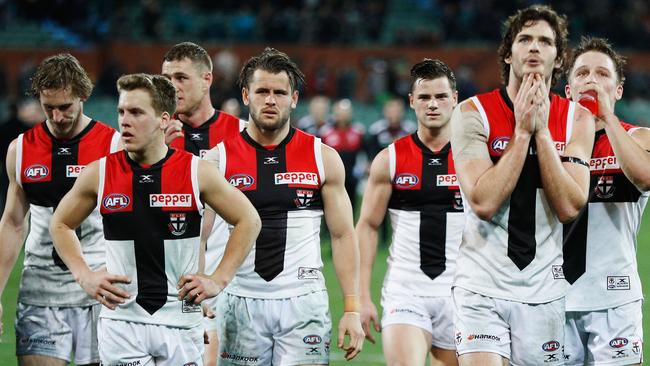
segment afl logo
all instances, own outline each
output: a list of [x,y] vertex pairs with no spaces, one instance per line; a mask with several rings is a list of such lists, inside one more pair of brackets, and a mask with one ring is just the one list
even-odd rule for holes
[[550,352],[552,352],[558,350],[560,347],[560,343],[556,341],[551,341],[544,343],[542,346],[543,351]]
[[505,136],[501,136],[503,137],[498,137],[492,141],[491,145],[491,149],[494,153],[498,155],[502,155],[506,148],[509,142],[510,138],[511,137]]
[[250,176],[246,174],[236,174],[232,176],[228,179],[229,183],[240,190],[245,189],[253,185],[254,181],[254,179]]
[[394,183],[396,187],[401,189],[405,189],[413,187],[417,185],[419,180],[417,176],[413,174],[409,173],[404,173],[406,174],[401,174],[394,179]]
[[110,211],[115,211],[120,210],[125,208],[129,205],[130,201],[129,196],[119,193],[115,193],[107,196],[103,199],[103,207]]
[[36,164],[37,165],[32,165],[26,168],[24,172],[25,177],[30,180],[34,181],[38,181],[43,179],[47,177],[49,173],[49,169],[45,166],[44,165]]
[[322,342],[322,338],[318,335],[308,335],[303,338],[303,342],[306,344],[312,345],[319,344]]
[[622,338],[618,337],[620,338],[615,338],[610,341],[609,343],[610,347],[615,348],[621,348],[627,345],[628,344],[628,340],[626,338]]

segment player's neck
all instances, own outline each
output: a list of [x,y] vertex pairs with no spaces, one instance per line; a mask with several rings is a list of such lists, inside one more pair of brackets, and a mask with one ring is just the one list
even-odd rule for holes
[[428,128],[420,126],[417,131],[417,135],[421,142],[426,146],[432,151],[440,151],[449,141],[450,137],[450,133],[449,122],[445,126],[438,128]]
[[273,130],[261,128],[256,125],[254,121],[249,121],[247,129],[248,133],[251,138],[262,146],[277,145],[285,139],[288,134],[291,126],[288,120],[280,129]]
[[91,122],[91,118],[87,116],[81,112],[79,119],[75,123],[74,127],[69,133],[62,135],[58,134],[56,129],[52,128],[49,124],[49,121],[47,122],[48,128],[51,133],[56,139],[63,140],[68,140],[73,138],[80,134],[89,124]]
[[138,151],[129,151],[128,154],[131,159],[135,162],[143,166],[149,166],[154,164],[158,162],[164,158],[167,154],[169,149],[162,139],[157,139],[159,140],[153,141],[143,149]]
[[212,105],[209,97],[207,97],[202,99],[199,105],[195,110],[191,112],[186,114],[178,113],[178,118],[183,122],[195,128],[199,127],[211,118],[215,114],[215,109]]

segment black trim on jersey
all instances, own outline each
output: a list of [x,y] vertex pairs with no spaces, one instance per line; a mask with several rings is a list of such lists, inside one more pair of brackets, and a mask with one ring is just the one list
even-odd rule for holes
[[507,91],[508,90],[504,87],[503,87],[499,89],[499,92],[501,97],[508,107],[514,114],[514,107],[513,103],[509,97]]
[[[129,158],[126,152],[127,160],[132,170],[132,212],[105,213],[103,217],[105,239],[115,241],[133,240],[137,275],[138,291],[135,302],[152,315],[166,303],[168,294],[165,267],[165,250],[164,241],[198,237],[200,233],[201,215],[196,211],[165,211],[161,208],[155,207],[150,207],[149,200],[151,194],[161,193],[161,185],[163,164],[176,151],[170,148],[164,158],[148,168],[144,168]],[[171,214],[184,214],[185,224],[185,232],[179,235],[171,234]],[[150,179],[145,183],[140,183],[142,173],[146,173]]]
[[[186,123],[179,119],[183,125],[184,135],[184,149],[189,152],[197,156],[199,156],[201,150],[209,150],[214,146],[210,146],[210,126],[217,121],[220,113],[216,108],[213,115],[207,120],[197,127],[194,127]],[[201,139],[194,139],[192,138],[198,134]]]
[[172,155],[176,150],[173,148],[167,147],[167,151],[165,155],[162,159],[146,168],[141,166],[139,163],[131,159],[131,158],[126,150],[123,150],[123,154],[125,155],[127,162],[133,170],[134,176],[136,173],[136,171],[143,170],[158,168],[162,166]]
[[258,150],[271,151],[279,150],[284,148],[291,140],[295,132],[295,127],[290,127],[287,135],[277,146],[270,150],[257,142],[249,135],[245,127],[240,133],[244,140],[253,147]]
[[95,120],[91,120],[87,126],[79,133],[70,139],[60,139],[55,137],[51,132],[47,126],[47,122],[42,122],[42,126],[48,136],[54,141],[65,142],[70,144],[79,142],[95,125],[98,122]]

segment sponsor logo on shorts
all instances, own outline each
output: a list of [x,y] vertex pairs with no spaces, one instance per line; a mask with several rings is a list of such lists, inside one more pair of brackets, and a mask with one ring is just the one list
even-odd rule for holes
[[614,181],[614,177],[610,175],[605,176],[600,176],[596,185],[594,188],[594,194],[598,197],[602,199],[606,199],[611,197],[614,195],[615,189]]
[[127,195],[119,193],[114,193],[105,197],[102,202],[104,208],[110,211],[115,211],[123,209],[127,207],[130,203],[130,199]]
[[560,358],[558,354],[556,353],[551,353],[553,354],[548,354],[544,356],[544,362],[546,363],[559,362],[560,360]]
[[71,178],[75,178],[79,176],[81,172],[85,167],[85,165],[66,165],[66,177]]
[[134,366],[141,365],[141,361],[139,360],[135,360],[137,361],[125,362],[119,362],[114,365],[115,366]]
[[308,350],[305,354],[305,355],[310,356],[318,356],[322,354],[318,346],[315,347],[308,347],[307,350]]
[[639,341],[633,341],[632,346],[632,350],[634,353],[635,354],[640,354],[641,348],[641,346]]
[[543,351],[549,352],[553,352],[558,350],[560,347],[560,343],[557,341],[551,341],[544,343],[542,346]]
[[298,279],[301,280],[314,279],[318,279],[319,277],[320,270],[318,268],[300,267],[299,266],[298,273]]
[[168,227],[171,233],[176,236],[180,236],[184,234],[187,228],[186,215],[185,213],[170,213],[170,221]]
[[483,334],[470,334],[467,338],[468,341],[472,341],[479,340],[484,341],[501,342],[500,337],[496,336],[497,335]]
[[405,313],[412,314],[416,315],[420,317],[424,317],[424,315],[417,312],[411,309],[405,308],[392,308],[389,313],[392,315],[392,314],[401,313]]
[[150,203],[150,207],[192,207],[192,198],[191,194],[149,194]]
[[455,335],[455,341],[456,345],[460,345],[462,341],[462,336],[461,332],[457,332]]
[[220,355],[221,358],[236,361],[244,362],[255,363],[259,362],[259,357],[257,356],[245,356],[241,355],[231,354],[227,352],[222,352]]
[[25,177],[31,181],[39,181],[45,179],[49,173],[49,169],[44,165],[39,164],[35,164],[30,166],[25,169],[24,173]]
[[457,186],[458,184],[458,179],[456,175],[457,174],[451,174],[447,175],[437,175],[436,182],[437,180],[437,186]]
[[510,140],[510,137],[506,136],[501,136],[503,137],[498,137],[493,140],[490,146],[490,148],[494,153],[498,155],[502,155],[506,148]]
[[630,281],[629,276],[607,276],[607,290],[630,290]]
[[563,269],[562,265],[552,265],[552,274],[554,279],[565,279],[564,272],[563,274]]
[[48,348],[52,348],[56,345],[56,341],[48,338],[42,337],[38,337],[34,338],[24,336],[19,338],[19,344],[24,345],[29,344],[33,346],[36,345],[36,346],[40,346]]
[[200,304],[196,304],[192,301],[187,299],[183,299],[182,304],[182,313],[194,313],[201,312],[201,306]]
[[609,342],[609,346],[613,348],[620,348],[624,347],[629,343],[627,338],[618,337],[613,339]]
[[316,173],[306,172],[285,172],[283,173],[275,173],[274,177],[275,185],[292,184],[318,185],[318,176]]
[[330,341],[326,341],[324,344],[324,349],[327,355],[328,354],[330,353],[330,346],[331,342]]
[[626,352],[626,350],[624,349],[617,349],[619,350],[615,350],[613,354],[612,359],[625,358],[629,356]]
[[303,342],[306,344],[312,345],[319,344],[322,342],[322,338],[318,335],[308,335],[303,338]]
[[417,175],[409,173],[399,174],[394,180],[394,183],[397,188],[403,189],[407,189],[413,187],[417,185],[419,181]]
[[251,187],[254,183],[254,179],[250,175],[244,174],[236,174],[228,178],[228,182],[233,186],[241,190]]

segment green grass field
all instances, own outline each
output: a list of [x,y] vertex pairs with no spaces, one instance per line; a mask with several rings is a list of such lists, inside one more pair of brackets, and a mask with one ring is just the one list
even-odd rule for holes
[[[15,354],[15,338],[13,326],[18,288],[20,276],[21,265],[17,265],[14,269],[2,297],[2,302],[4,309],[2,320],[5,327],[5,331],[1,338],[0,351],[0,366],[13,366],[17,365]],[[329,291],[333,327],[332,342],[335,346],[337,336],[336,327],[342,314],[342,296],[334,272],[331,260],[331,252],[329,247],[323,247],[323,259],[325,263],[325,271],[327,284]],[[644,295],[650,293],[650,214],[646,213],[644,219],[638,241],[638,255],[639,269],[644,288]],[[381,337],[375,345],[366,342],[360,355],[354,361],[346,362],[343,357],[343,353],[334,347],[332,349],[332,365],[339,365],[353,364],[371,366],[384,365],[381,347]],[[378,252],[373,278],[373,295],[375,299],[375,304],[379,307],[379,295],[384,273],[386,269],[386,262],[387,250],[383,249]],[[650,312],[646,303],[644,307],[644,328],[647,334],[650,330]],[[646,347],[644,354],[644,359],[650,359],[650,347]],[[22,257],[17,260],[22,264]]]

